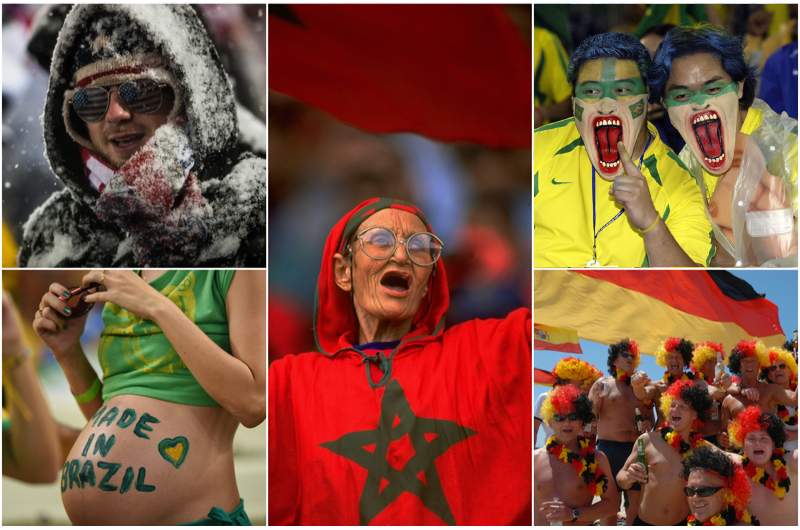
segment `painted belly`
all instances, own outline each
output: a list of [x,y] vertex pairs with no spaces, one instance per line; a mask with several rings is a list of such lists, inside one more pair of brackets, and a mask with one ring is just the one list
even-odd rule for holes
[[97,525],[102,524],[179,524],[201,519],[215,506],[228,510],[232,509],[240,502],[233,471],[232,440],[238,423],[220,407],[200,407],[181,405],[139,396],[122,395],[110,399],[87,424],[72,449],[62,469],[60,484],[65,509],[73,524]]

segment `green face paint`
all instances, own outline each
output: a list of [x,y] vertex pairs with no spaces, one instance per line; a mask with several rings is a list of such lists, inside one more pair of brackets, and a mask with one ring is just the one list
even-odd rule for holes
[[672,90],[665,95],[664,101],[667,108],[672,108],[690,103],[700,106],[705,104],[708,99],[713,99],[731,92],[738,92],[738,83],[734,81],[729,82],[719,81],[703,86],[702,88],[695,90],[680,88]]
[[643,114],[645,110],[646,106],[643,101],[639,101],[629,106],[630,111],[632,116],[634,120]]
[[624,101],[636,96],[646,93],[647,90],[642,79],[635,62],[629,60],[604,59],[591,61],[582,67],[588,69],[579,78],[585,78],[585,81],[576,84],[576,97],[586,102],[594,102],[604,98],[609,98],[619,101]]

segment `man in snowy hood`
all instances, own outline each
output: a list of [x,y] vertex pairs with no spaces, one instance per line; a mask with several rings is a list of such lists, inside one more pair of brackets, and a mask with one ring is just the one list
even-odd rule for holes
[[248,150],[242,142],[232,90],[215,49],[194,11],[188,6],[160,5],[78,5],[68,14],[54,51],[43,121],[46,155],[55,174],[67,185],[33,213],[25,226],[18,264],[24,267],[265,266],[265,215],[266,161]]

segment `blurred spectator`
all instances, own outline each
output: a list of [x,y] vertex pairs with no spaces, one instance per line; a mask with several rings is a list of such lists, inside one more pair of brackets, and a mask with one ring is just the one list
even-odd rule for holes
[[781,48],[770,56],[765,65],[762,73],[759,97],[765,101],[775,112],[779,114],[785,111],[791,118],[798,119],[798,43],[795,36],[795,41]]
[[[792,39],[792,35],[796,20],[792,19],[780,24],[777,31],[770,34],[769,30],[775,13],[766,9],[764,5],[758,4],[735,5],[734,11],[733,32],[734,36],[744,36],[746,39],[745,56],[748,64],[757,68],[760,74],[768,58],[781,47],[790,43]],[[756,93],[760,93],[760,75],[757,79]]]
[[572,113],[571,102],[571,88],[567,80],[566,73],[568,58],[563,47],[555,34],[545,29],[534,27],[534,128],[570,117]]
[[640,38],[652,27],[667,24],[675,26],[684,25],[694,25],[700,22],[710,22],[714,24],[721,24],[721,20],[717,13],[711,5],[695,4],[652,4],[646,11],[635,32],[635,35]]
[[[675,153],[679,153],[685,143],[679,132],[673,126],[660,103],[648,103],[647,119],[657,128],[661,140],[669,146]],[[662,42],[668,31],[676,26],[669,24],[661,24],[663,25],[654,26],[646,30],[640,41],[649,51],[652,59],[659,44]]]

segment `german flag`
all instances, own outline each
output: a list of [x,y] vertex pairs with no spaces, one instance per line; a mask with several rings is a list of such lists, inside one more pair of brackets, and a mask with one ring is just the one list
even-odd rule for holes
[[501,5],[397,5],[269,4],[269,87],[322,110],[347,123],[374,133],[411,132],[448,142],[469,142],[492,147],[530,149],[532,136],[532,57],[530,49]]
[[653,356],[661,341],[670,336],[684,337],[696,343],[706,341],[721,342],[729,350],[741,339],[761,338],[768,346],[781,346],[786,339],[779,322],[778,307],[757,292],[746,282],[726,271],[646,271],[642,270],[620,271],[550,271],[536,270],[534,274],[534,313],[536,321],[546,325],[575,329],[583,339],[608,345],[628,337],[638,342],[643,353]]
[[556,379],[551,372],[536,368],[534,368],[534,384],[552,387],[555,383]]
[[578,354],[582,353],[577,333],[573,330],[538,324],[534,324],[533,328],[534,340],[534,350],[547,350]]

